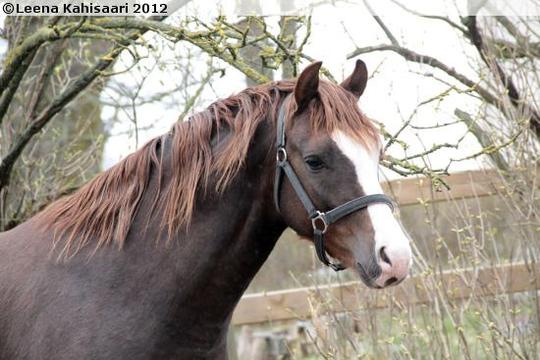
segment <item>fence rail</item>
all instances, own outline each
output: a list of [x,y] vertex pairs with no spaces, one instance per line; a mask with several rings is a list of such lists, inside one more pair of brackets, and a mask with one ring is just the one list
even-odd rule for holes
[[[442,295],[449,299],[458,301],[474,297],[481,297],[529,291],[535,291],[540,289],[540,264],[529,265],[521,263],[482,268],[443,272],[439,274],[426,274],[413,277],[400,286],[386,290],[368,290],[362,283],[357,281],[334,285],[308,287],[245,295],[240,302],[233,315],[233,324],[237,325],[258,323],[283,320],[309,318],[313,311],[313,305],[309,300],[316,298],[325,301],[327,310],[342,312],[369,308],[374,309],[392,306],[406,306],[427,303]],[[430,284],[429,290],[436,293],[429,293],[426,284]]]
[[392,195],[399,205],[410,205],[419,203],[420,199],[434,201],[442,201],[450,199],[454,199],[469,198],[477,196],[487,196],[495,194],[501,187],[502,183],[496,170],[476,170],[454,173],[449,175],[444,178],[445,182],[449,185],[450,190],[442,189],[439,191],[434,191],[431,185],[431,181],[424,177],[393,180],[383,184],[383,187],[386,192]]
[[[475,296],[490,296],[502,293],[513,293],[540,289],[540,281],[537,276],[540,272],[540,264],[530,265],[519,263],[491,267],[451,271],[435,274],[425,274],[413,277],[400,286],[389,290],[369,291],[359,282],[352,282],[334,285],[311,287],[244,295],[234,312],[232,322],[237,325],[303,318],[308,318],[313,310],[309,299],[318,296],[321,300],[333,299],[338,301],[326,301],[330,311],[349,311],[364,308],[381,308],[393,305],[403,306],[426,303],[442,294],[449,299],[460,300]],[[396,180],[383,184],[384,190],[391,194],[401,206],[419,203],[420,199],[438,201],[493,195],[504,185],[494,170],[485,171],[471,171],[453,174],[444,179],[451,189],[434,193],[430,182],[424,178]],[[432,294],[427,291],[425,284],[430,284],[429,289],[439,294]]]

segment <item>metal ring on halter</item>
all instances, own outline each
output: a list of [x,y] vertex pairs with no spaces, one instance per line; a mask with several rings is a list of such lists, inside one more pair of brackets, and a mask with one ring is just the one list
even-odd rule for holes
[[[317,211],[315,217],[311,218],[312,226],[314,230],[319,230],[322,234],[326,233],[326,232],[328,228],[328,224],[325,218],[325,213],[321,212],[322,211]],[[322,225],[320,224],[324,225],[322,229],[318,227],[318,225]]]
[[276,158],[278,164],[282,164],[286,162],[287,160],[287,152],[285,148],[284,147],[280,147],[277,149]]

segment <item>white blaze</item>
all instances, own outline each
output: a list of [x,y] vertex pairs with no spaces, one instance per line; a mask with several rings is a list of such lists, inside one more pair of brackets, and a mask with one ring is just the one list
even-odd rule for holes
[[[392,277],[396,277],[400,279],[408,273],[410,264],[412,259],[409,239],[392,213],[390,207],[385,204],[374,204],[368,206],[367,210],[371,220],[374,232],[375,240],[375,249],[377,256],[381,248],[385,246],[385,251],[392,263],[392,266],[382,261],[378,261],[383,273],[377,281],[377,284],[382,286],[386,280]],[[379,154],[377,148],[370,151],[363,145],[341,131],[337,130],[332,134],[332,138],[344,155],[353,163],[355,170],[358,182],[366,195],[377,194],[384,193],[378,179]]]

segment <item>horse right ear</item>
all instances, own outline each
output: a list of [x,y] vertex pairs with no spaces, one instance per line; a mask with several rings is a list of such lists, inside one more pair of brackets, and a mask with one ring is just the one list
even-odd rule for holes
[[321,60],[311,64],[303,70],[299,77],[298,77],[294,91],[294,96],[296,101],[297,107],[297,111],[301,111],[304,110],[312,99],[317,96],[318,92],[319,80],[319,71],[322,64]]
[[340,84],[342,87],[350,92],[358,98],[362,95],[366,87],[367,82],[368,78],[368,73],[366,65],[362,60],[356,60],[355,68],[352,74]]

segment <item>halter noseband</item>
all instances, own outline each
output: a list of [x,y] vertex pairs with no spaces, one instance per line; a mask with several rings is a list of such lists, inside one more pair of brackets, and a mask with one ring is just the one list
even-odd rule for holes
[[279,205],[281,184],[284,173],[286,175],[297,196],[305,209],[312,224],[315,248],[318,257],[321,262],[336,271],[344,270],[345,268],[342,264],[330,262],[327,256],[324,243],[324,236],[329,226],[347,215],[365,208],[372,204],[379,203],[387,204],[394,211],[393,201],[387,196],[383,194],[376,194],[368,195],[356,198],[325,212],[318,210],[312,202],[287,158],[285,128],[285,101],[280,107],[277,124],[276,159],[276,172],[274,186],[274,199],[278,212],[280,211]]

